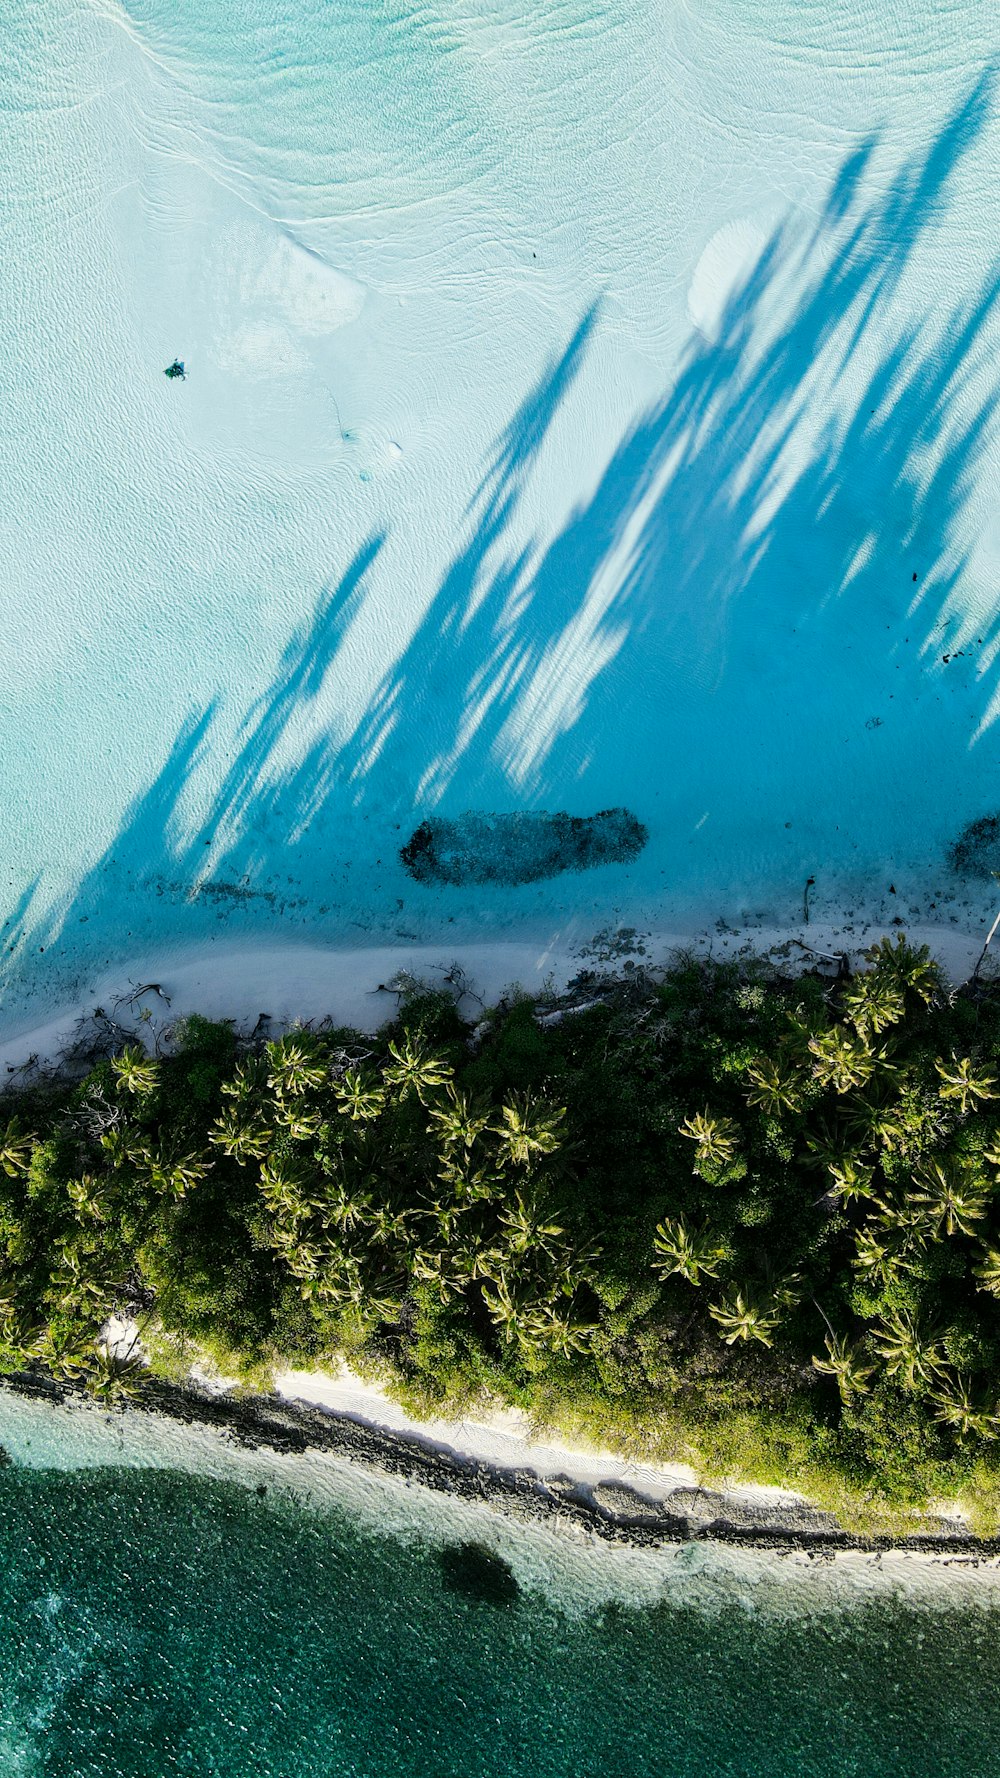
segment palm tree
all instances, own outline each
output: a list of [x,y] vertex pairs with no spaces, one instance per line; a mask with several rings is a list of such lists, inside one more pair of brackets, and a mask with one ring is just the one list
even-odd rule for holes
[[120,1125],[101,1134],[99,1142],[107,1157],[109,1166],[114,1172],[134,1164],[139,1154],[141,1146],[134,1135]]
[[868,1200],[874,1196],[873,1179],[873,1169],[852,1157],[845,1157],[840,1163],[830,1163],[829,1169],[833,1182],[833,1191],[845,1202]]
[[975,1071],[971,1059],[967,1057],[958,1059],[953,1056],[949,1063],[938,1057],[935,1061],[935,1067],[942,1081],[938,1090],[940,1098],[958,1100],[961,1115],[966,1115],[970,1108],[997,1096],[995,1090],[996,1078],[980,1071]]
[[868,1380],[872,1373],[872,1367],[862,1363],[857,1346],[849,1343],[845,1337],[837,1335],[831,1331],[825,1338],[826,1358],[822,1359],[813,1354],[812,1363],[817,1372],[834,1377],[842,1400],[846,1405],[855,1394],[867,1392]]
[[496,1286],[505,1274],[504,1270],[509,1258],[508,1252],[498,1246],[490,1246],[485,1238],[475,1237],[456,1250],[452,1257],[456,1266],[461,1268],[466,1278],[471,1281],[487,1281]]
[[696,1143],[695,1172],[707,1165],[714,1168],[726,1168],[734,1159],[738,1151],[738,1127],[734,1120],[726,1116],[714,1115],[706,1108],[705,1113],[696,1113],[686,1118],[679,1127],[679,1133]]
[[300,1218],[308,1214],[311,1205],[305,1194],[305,1180],[299,1166],[269,1157],[261,1167],[260,1178],[260,1189],[266,1205],[273,1213]]
[[286,1261],[289,1270],[296,1279],[303,1280],[313,1280],[317,1278],[323,1251],[316,1243],[299,1240],[287,1254]]
[[265,1050],[270,1064],[266,1082],[270,1088],[284,1096],[300,1097],[309,1090],[319,1088],[327,1078],[327,1065],[317,1057],[314,1049],[301,1037],[289,1035],[268,1043]]
[[21,1129],[19,1121],[16,1117],[9,1120],[0,1135],[0,1167],[7,1176],[12,1178],[27,1173],[34,1141],[34,1137]]
[[64,1255],[61,1265],[49,1274],[49,1289],[46,1293],[47,1298],[59,1314],[73,1316],[96,1314],[99,1307],[103,1305],[105,1292],[97,1281],[84,1273],[74,1254]]
[[955,1430],[961,1439],[971,1435],[986,1440],[997,1439],[1000,1424],[995,1405],[992,1411],[974,1403],[970,1384],[959,1376],[955,1376],[934,1393],[935,1419]]
[[902,1387],[912,1392],[921,1386],[929,1386],[942,1375],[945,1367],[939,1334],[935,1331],[923,1333],[914,1315],[910,1311],[896,1310],[882,1320],[877,1329],[877,1351],[885,1361],[887,1374],[898,1377]]
[[596,1324],[588,1324],[574,1321],[569,1315],[562,1314],[551,1303],[542,1303],[528,1308],[521,1313],[518,1329],[520,1340],[528,1347],[544,1346],[567,1358],[586,1351],[597,1329]]
[[510,1253],[519,1256],[540,1252],[552,1256],[553,1244],[564,1231],[561,1225],[547,1221],[544,1200],[537,1194],[524,1194],[518,1190],[512,1205],[505,1206],[499,1213],[499,1220],[507,1231],[506,1241]]
[[441,1303],[446,1303],[462,1292],[469,1280],[469,1275],[464,1262],[447,1251],[439,1249],[418,1249],[413,1255],[411,1266],[413,1276],[420,1282],[429,1286],[437,1296]]
[[438,1172],[438,1179],[453,1191],[455,1196],[465,1202],[473,1203],[490,1201],[507,1188],[505,1183],[496,1171],[488,1165],[473,1168],[454,1155],[446,1153]]
[[385,1246],[406,1246],[408,1242],[409,1225],[413,1212],[405,1210],[393,1211],[383,1204],[372,1209],[366,1219],[370,1244]]
[[44,1329],[33,1344],[30,1354],[39,1359],[52,1376],[69,1380],[77,1380],[82,1377],[88,1365],[90,1354],[82,1328],[76,1324],[56,1319]]
[[695,1285],[699,1285],[704,1277],[716,1277],[720,1266],[727,1256],[726,1248],[707,1230],[693,1232],[688,1229],[682,1217],[665,1219],[658,1224],[654,1238],[654,1250],[661,1262],[658,1268],[660,1277],[665,1280],[676,1273]]
[[869,1138],[879,1143],[883,1151],[909,1159],[918,1154],[928,1142],[941,1134],[941,1122],[925,1104],[917,1107],[893,1095],[885,1094],[867,1107]]
[[866,1043],[840,1026],[832,1026],[828,1030],[809,1038],[807,1048],[814,1058],[812,1075],[823,1087],[832,1087],[839,1095],[862,1087],[871,1077],[876,1067],[876,1057]]
[[245,1166],[249,1160],[262,1160],[268,1152],[273,1132],[261,1122],[255,1114],[242,1112],[235,1106],[223,1112],[213,1125],[208,1136],[209,1142],[220,1148],[225,1155],[235,1160],[241,1166]]
[[[903,1126],[898,1121],[898,1096],[889,1090],[887,1082],[882,1078],[871,1083],[866,1093],[853,1094],[841,1108],[841,1129],[844,1143],[858,1153],[878,1143],[892,1146],[896,1137],[903,1135]],[[886,1130],[892,1131],[887,1139]]]
[[400,1046],[392,1039],[388,1047],[392,1061],[382,1065],[382,1076],[387,1085],[398,1087],[400,1099],[414,1092],[423,1104],[425,1095],[445,1085],[453,1075],[453,1068],[444,1058],[436,1055],[407,1034]]
[[582,1245],[574,1248],[564,1247],[558,1259],[558,1270],[553,1280],[553,1293],[572,1298],[582,1284],[594,1284],[594,1266],[600,1255],[600,1247]]
[[461,1148],[468,1152],[479,1136],[488,1126],[489,1107],[475,1104],[467,1095],[456,1090],[453,1083],[449,1081],[446,1088],[447,1096],[443,1102],[429,1105],[430,1123],[427,1130],[436,1132],[447,1148]]
[[866,1279],[874,1283],[888,1283],[900,1270],[901,1260],[898,1251],[883,1238],[870,1229],[862,1229],[855,1235],[855,1255],[851,1262],[853,1268]]
[[222,1083],[221,1090],[223,1094],[234,1099],[238,1102],[254,1099],[258,1097],[267,1079],[268,1067],[263,1057],[255,1054],[240,1061],[237,1065],[234,1076],[228,1081]]
[[138,1045],[129,1045],[118,1055],[111,1059],[111,1065],[116,1077],[119,1088],[137,1097],[145,1096],[156,1088],[159,1078],[159,1063],[147,1056],[145,1051]]
[[893,1247],[895,1266],[902,1269],[912,1269],[905,1266],[903,1256],[916,1248],[923,1249],[935,1233],[934,1219],[925,1206],[917,1202],[916,1195],[911,1193],[901,1200],[893,1197],[882,1198],[872,1195],[873,1212],[868,1221],[866,1232],[877,1240],[883,1236],[896,1237]]
[[505,1274],[501,1271],[498,1275],[483,1286],[483,1300],[491,1319],[507,1345],[516,1341],[521,1310],[511,1291]]
[[492,1130],[499,1137],[501,1155],[506,1161],[519,1166],[530,1166],[539,1159],[557,1151],[561,1143],[561,1128],[566,1116],[565,1107],[557,1108],[526,1095],[502,1106],[501,1112],[502,1122]]
[[905,1011],[905,994],[899,981],[876,969],[856,976],[844,992],[842,1001],[845,1012],[863,1040],[867,1041],[871,1034],[877,1035],[903,1018]]
[[995,1296],[1000,1297],[1000,1249],[988,1247],[984,1249],[979,1263],[973,1267],[973,1273],[980,1281],[978,1288],[986,1291]]
[[782,1321],[781,1306],[773,1300],[766,1302],[759,1301],[749,1291],[745,1293],[742,1289],[733,1289],[719,1303],[710,1305],[709,1313],[720,1326],[725,1343],[731,1345],[738,1341],[744,1342],[757,1341],[769,1348],[772,1344],[772,1336]]
[[746,1095],[749,1104],[757,1106],[769,1117],[780,1117],[783,1112],[794,1114],[801,1110],[803,1099],[803,1086],[801,1078],[793,1071],[781,1066],[777,1060],[766,1056],[749,1068],[746,1075],[752,1086]]
[[101,1401],[107,1403],[135,1398],[140,1392],[145,1368],[143,1357],[133,1341],[132,1346],[124,1351],[110,1348],[106,1343],[99,1344],[84,1373],[87,1391]]
[[276,1119],[293,1141],[306,1141],[316,1137],[324,1121],[321,1111],[307,1108],[295,1099],[287,1103],[279,1092],[276,1097]]
[[67,1194],[78,1219],[98,1222],[102,1222],[106,1219],[107,1200],[93,1176],[85,1173],[80,1179],[69,1179],[66,1186]]
[[38,1356],[39,1329],[13,1295],[6,1294],[0,1297],[0,1346],[6,1349],[5,1362],[9,1361],[6,1355],[15,1355],[19,1361]]
[[953,1160],[944,1165],[938,1160],[927,1160],[917,1169],[913,1178],[926,1188],[912,1194],[911,1203],[921,1207],[930,1227],[938,1234],[943,1230],[946,1235],[962,1234],[968,1236],[974,1233],[973,1225],[986,1215],[989,1198],[981,1183],[970,1177],[967,1170]]
[[387,1095],[385,1085],[372,1072],[349,1068],[333,1084],[333,1089],[340,1113],[356,1123],[366,1123],[377,1118],[386,1105]]
[[138,1152],[137,1163],[141,1162],[149,1183],[156,1194],[181,1199],[208,1173],[212,1164],[196,1152],[183,1154],[162,1141],[154,1149],[145,1144]]
[[342,1232],[349,1232],[355,1228],[371,1225],[375,1213],[371,1197],[361,1190],[349,1191],[342,1179],[336,1179],[327,1186],[322,1201],[322,1213],[326,1223]]
[[931,958],[929,948],[925,945],[918,948],[910,946],[904,935],[898,934],[895,942],[886,937],[866,952],[866,959],[875,966],[876,972],[887,976],[905,990],[912,992],[927,1005],[931,1004],[940,992],[941,981],[939,967]]
[[465,1217],[468,1213],[468,1206],[453,1201],[446,1203],[432,1201],[426,1207],[435,1224],[435,1235],[444,1248],[451,1248]]

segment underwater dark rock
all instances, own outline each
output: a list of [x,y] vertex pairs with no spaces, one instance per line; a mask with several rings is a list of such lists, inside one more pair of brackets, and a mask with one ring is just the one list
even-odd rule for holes
[[986,878],[1000,872],[1000,813],[982,817],[967,824],[949,850],[949,863],[954,870],[964,876]]
[[574,816],[564,812],[466,813],[453,819],[430,817],[421,823],[399,854],[405,867],[418,882],[457,885],[476,883],[522,884],[573,871],[629,861],[641,852],[648,838],[646,827],[626,808],[614,808],[589,816]]
[[446,1547],[441,1553],[441,1565],[444,1585],[449,1590],[483,1602],[498,1605],[510,1604],[518,1597],[519,1587],[510,1565],[501,1557],[480,1544],[470,1541]]

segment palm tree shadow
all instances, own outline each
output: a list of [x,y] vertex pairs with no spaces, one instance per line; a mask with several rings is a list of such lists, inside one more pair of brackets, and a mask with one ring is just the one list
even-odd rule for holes
[[[796,893],[819,848],[846,870],[853,848],[867,870],[882,840],[850,811],[875,786],[900,799],[926,856],[958,818],[942,810],[942,834],[927,835],[926,771],[959,775],[991,694],[973,659],[941,687],[934,638],[960,607],[964,517],[978,462],[992,435],[995,389],[986,354],[1000,287],[993,276],[968,304],[920,326],[899,324],[897,299],[926,225],[941,209],[953,170],[979,137],[991,112],[991,82],[982,81],[926,149],[889,178],[873,179],[874,137],[847,156],[812,229],[778,228],[724,308],[712,337],[693,335],[670,389],[629,427],[589,497],[548,542],[525,535],[520,504],[534,464],[581,369],[600,314],[591,308],[503,431],[466,513],[466,533],[424,615],[350,734],[325,732],[295,753],[302,714],[336,693],[342,641],[360,613],[385,540],[372,536],[288,647],[273,682],[242,721],[231,760],[218,777],[213,707],[191,716],[156,780],[128,812],[116,840],[65,904],[36,924],[7,962],[7,990],[25,992],[39,947],[68,963],[85,948],[109,957],[218,928],[403,933],[471,916],[473,899],[459,890],[414,890],[398,851],[427,811],[559,808],[582,813],[630,800],[653,832],[648,854],[630,867],[610,867],[614,896],[726,894],[736,865],[750,882],[784,870]],[[530,906],[515,887],[489,904],[493,923]],[[784,838],[773,830],[783,801],[807,814]],[[896,717],[917,699],[928,714],[924,728]],[[1000,637],[996,619],[978,645],[983,660]],[[194,802],[207,812],[193,827],[182,814]]]

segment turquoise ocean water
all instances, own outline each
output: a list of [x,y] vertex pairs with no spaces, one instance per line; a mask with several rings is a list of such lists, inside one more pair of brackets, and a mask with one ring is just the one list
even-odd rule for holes
[[[317,1491],[264,1459],[232,1458],[253,1468],[252,1478],[117,1466],[47,1468],[44,1449],[34,1465],[0,1470],[0,1769],[6,1778],[161,1778],[173,1772],[224,1778],[340,1778],[340,1774],[482,1774],[484,1778],[594,1778],[613,1773],[664,1778],[982,1778],[1000,1772],[1000,1598],[995,1591],[956,1597],[945,1579],[914,1588],[882,1581],[876,1567],[848,1587],[827,1567],[700,1549],[632,1555],[537,1529],[499,1526],[491,1515],[377,1482]],[[32,1439],[56,1443],[65,1466],[78,1430],[45,1410],[18,1410],[16,1431],[30,1463]]]
[[[82,972],[229,936],[363,944],[526,933],[591,935],[600,924],[798,918],[810,874],[814,911],[977,921],[990,894],[948,871],[948,846],[966,822],[997,810],[997,376],[995,7],[987,0],[722,0],[706,10],[670,0],[387,0],[24,0],[0,20],[0,347],[4,367],[0,523],[4,857],[0,893],[7,1023],[71,998]],[[398,850],[427,813],[594,811],[629,807],[650,835],[639,858],[541,882],[433,887],[406,876]],[[162,375],[178,355],[188,380]]]

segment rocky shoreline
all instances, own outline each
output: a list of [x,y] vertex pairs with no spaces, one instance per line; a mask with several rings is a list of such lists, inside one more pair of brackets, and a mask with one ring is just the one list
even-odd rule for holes
[[[150,1379],[133,1403],[112,1413],[161,1415],[184,1424],[214,1429],[227,1441],[248,1450],[262,1449],[288,1455],[327,1451],[372,1471],[469,1501],[478,1501],[517,1519],[570,1524],[608,1541],[646,1548],[686,1542],[712,1542],[826,1558],[842,1553],[908,1553],[968,1564],[1000,1562],[1000,1537],[982,1539],[938,1519],[926,1530],[902,1536],[856,1533],[843,1528],[833,1514],[803,1502],[751,1503],[710,1488],[679,1485],[660,1501],[621,1481],[589,1483],[569,1476],[539,1476],[530,1466],[506,1467],[466,1455],[433,1441],[271,1395],[239,1396],[214,1394],[195,1386]],[[67,1406],[91,1401],[80,1387],[36,1371],[5,1375],[0,1386],[17,1395]]]

